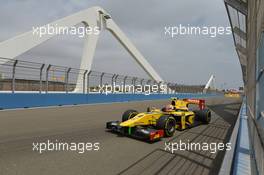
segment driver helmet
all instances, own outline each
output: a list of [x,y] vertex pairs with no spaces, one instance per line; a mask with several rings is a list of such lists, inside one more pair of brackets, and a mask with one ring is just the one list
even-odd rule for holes
[[167,105],[166,104],[165,109],[166,112],[171,111],[174,109],[173,105]]

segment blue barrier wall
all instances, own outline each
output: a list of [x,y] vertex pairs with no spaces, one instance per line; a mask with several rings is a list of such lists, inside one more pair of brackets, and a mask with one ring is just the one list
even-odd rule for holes
[[190,93],[172,94],[153,94],[149,95],[139,94],[107,94],[109,95],[101,94],[70,94],[54,93],[48,94],[26,93],[0,93],[0,109],[28,108],[33,107],[38,107],[53,106],[64,105],[87,104],[105,103],[118,102],[137,101],[146,100],[150,100],[167,99],[171,97],[186,98],[202,98],[214,96],[218,94],[194,94]]

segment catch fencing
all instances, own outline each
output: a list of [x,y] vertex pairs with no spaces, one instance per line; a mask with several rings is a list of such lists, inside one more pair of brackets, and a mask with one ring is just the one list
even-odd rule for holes
[[[130,76],[103,72],[85,70],[62,66],[53,65],[49,64],[44,64],[33,62],[11,59],[4,58],[0,58],[0,91],[9,91],[13,93],[21,91],[30,91],[43,93],[56,92],[62,92],[66,93],[70,92],[74,92],[75,89],[82,89],[82,93],[92,93],[99,92],[101,87],[107,88],[106,84],[107,85],[115,85],[124,86],[135,85],[133,86],[140,85],[144,86],[147,85],[160,85],[162,84],[167,86],[167,93],[202,93],[205,85],[187,85],[179,84],[171,82],[156,82],[155,80],[144,78]],[[120,89],[116,88],[116,89],[111,88],[113,92],[118,93]]]

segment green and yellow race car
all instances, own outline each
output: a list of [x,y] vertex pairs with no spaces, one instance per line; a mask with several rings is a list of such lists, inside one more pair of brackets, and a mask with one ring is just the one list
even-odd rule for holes
[[[174,135],[175,130],[182,130],[196,126],[200,124],[208,124],[211,119],[211,114],[210,110],[205,108],[205,100],[201,99],[182,99],[172,98],[170,104],[161,109],[153,108],[148,108],[147,112],[140,113],[135,110],[128,110],[123,113],[122,117],[122,121],[111,121],[106,123],[106,128],[111,131],[130,136],[136,138],[148,141],[154,141],[158,140],[163,137],[170,137]],[[200,110],[190,110],[189,107],[190,104],[194,104],[198,106]]]

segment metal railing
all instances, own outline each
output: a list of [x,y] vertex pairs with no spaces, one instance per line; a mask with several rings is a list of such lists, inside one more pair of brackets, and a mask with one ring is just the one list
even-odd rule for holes
[[[84,93],[90,93],[97,92],[100,87],[107,85],[137,85],[158,85],[163,84],[167,85],[167,93],[202,93],[203,91],[204,85],[186,85],[178,84],[170,82],[157,82],[150,79],[130,76],[103,72],[91,71],[78,69],[69,67],[59,66],[48,64],[44,64],[33,62],[18,60],[4,58],[0,58],[0,91],[9,91],[13,93],[20,91],[38,91],[39,93],[58,92],[58,91],[67,93],[70,92],[74,92],[74,89],[77,88],[82,89]],[[118,89],[114,89],[111,91],[118,91]]]

